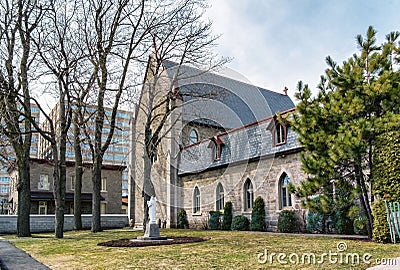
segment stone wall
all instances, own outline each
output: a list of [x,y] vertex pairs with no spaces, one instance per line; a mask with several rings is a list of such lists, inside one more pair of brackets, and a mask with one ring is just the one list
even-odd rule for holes
[[[32,233],[47,232],[54,232],[55,226],[55,215],[30,215],[30,229]],[[101,215],[101,224],[102,228],[121,228],[125,227],[129,224],[127,215],[111,214],[107,214],[105,215]],[[17,215],[0,215],[0,233],[4,233],[11,234],[16,233],[17,223]],[[64,226],[64,231],[69,231],[73,230],[74,224],[74,219],[73,215],[65,215]],[[90,215],[82,215],[82,223],[83,229],[90,229],[92,216]]]
[[[251,219],[251,210],[245,210],[244,199],[244,185],[247,179],[251,180],[254,192],[254,201],[259,195],[265,200],[266,220],[269,231],[276,231],[278,217],[281,210],[279,203],[279,182],[282,176],[285,172],[290,178],[292,183],[296,185],[306,178],[305,174],[300,170],[300,153],[295,153],[289,155],[273,158],[267,158],[254,161],[248,163],[232,164],[224,168],[210,170],[195,174],[183,176],[182,180],[184,184],[184,207],[187,212],[190,225],[194,228],[201,228],[209,217],[209,211],[216,211],[216,191],[218,183],[221,183],[224,189],[224,202],[231,201],[233,205],[233,215],[244,215]],[[200,213],[193,213],[193,193],[196,186],[200,189],[201,208]],[[292,195],[292,209],[301,210],[300,201]]]

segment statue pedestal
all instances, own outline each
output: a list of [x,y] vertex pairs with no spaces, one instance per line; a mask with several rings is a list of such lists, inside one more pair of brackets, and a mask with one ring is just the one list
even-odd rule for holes
[[167,237],[163,236],[160,236],[160,232],[159,229],[158,224],[154,223],[148,223],[146,226],[146,228],[144,236],[139,237],[136,239],[143,240],[167,240]]

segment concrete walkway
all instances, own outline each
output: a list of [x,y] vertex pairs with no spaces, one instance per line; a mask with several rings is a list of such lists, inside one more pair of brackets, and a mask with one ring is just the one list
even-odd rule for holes
[[17,248],[16,247],[0,237],[0,270],[19,270],[23,269],[42,270],[49,270],[49,268],[31,257],[30,255],[23,251]]
[[380,265],[366,269],[369,270],[400,270],[400,258],[396,258],[394,259],[390,259],[392,260],[388,261],[386,265]]

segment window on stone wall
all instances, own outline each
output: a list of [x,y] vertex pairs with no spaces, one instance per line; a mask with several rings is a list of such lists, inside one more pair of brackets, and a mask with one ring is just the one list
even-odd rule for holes
[[222,211],[224,208],[224,189],[221,183],[220,182],[217,186],[216,195],[216,210],[218,211]]
[[49,175],[47,174],[40,174],[40,176],[38,184],[38,190],[48,190],[50,189],[49,184]]
[[197,140],[199,140],[197,131],[194,129],[193,128],[190,132],[189,137],[189,144],[193,144],[197,142],[199,141]]
[[245,201],[244,207],[245,211],[248,211],[252,209],[253,208],[254,194],[253,187],[252,183],[250,179],[247,179],[244,186],[244,197]]
[[193,213],[200,213],[200,206],[201,208],[200,199],[200,191],[198,187],[195,187],[193,197]]
[[280,199],[280,209],[282,209],[286,207],[292,206],[291,195],[288,189],[288,185],[290,184],[290,180],[289,176],[285,173],[283,173],[280,179],[279,185]]
[[101,180],[101,191],[107,191],[107,177],[102,177]]

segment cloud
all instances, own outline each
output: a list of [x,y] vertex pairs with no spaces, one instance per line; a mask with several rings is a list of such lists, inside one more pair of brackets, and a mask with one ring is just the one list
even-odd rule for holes
[[217,49],[220,54],[235,58],[228,66],[241,73],[255,84],[279,92],[286,86],[289,88],[289,94],[293,97],[296,85],[300,79],[309,84],[311,88],[315,88],[319,82],[320,77],[326,68],[325,59],[329,54],[339,63],[351,56],[357,49],[354,37],[358,34],[364,34],[369,25],[373,25],[381,34],[378,38],[383,41],[384,35],[393,30],[399,30],[400,22],[397,15],[400,5],[400,1],[383,0],[378,2],[370,0],[363,1],[331,0],[320,1],[316,0],[283,0],[277,1],[269,0],[265,1],[259,0],[248,1],[244,0],[220,0],[212,2],[212,8],[205,14],[213,20],[213,32],[224,34],[219,41],[220,45]]

